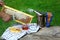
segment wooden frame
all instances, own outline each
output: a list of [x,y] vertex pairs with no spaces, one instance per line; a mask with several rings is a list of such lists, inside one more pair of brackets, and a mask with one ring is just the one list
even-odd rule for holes
[[[8,14],[13,16],[14,15],[16,17],[16,20],[15,21],[22,24],[28,24],[28,23],[31,23],[32,20],[34,16],[28,14],[5,5],[3,6],[6,8],[5,11]],[[23,21],[22,19],[24,19]],[[30,18],[30,19],[29,18]],[[29,19],[29,20],[28,20]],[[27,21],[26,21],[27,20]]]

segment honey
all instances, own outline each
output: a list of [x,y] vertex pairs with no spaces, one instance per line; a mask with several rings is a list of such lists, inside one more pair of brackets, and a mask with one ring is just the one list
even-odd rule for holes
[[28,30],[29,29],[27,25],[23,25],[22,28],[24,30]]

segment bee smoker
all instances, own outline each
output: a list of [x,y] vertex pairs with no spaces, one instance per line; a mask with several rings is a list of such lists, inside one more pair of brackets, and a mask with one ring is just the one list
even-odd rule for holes
[[45,25],[45,15],[44,14],[40,12],[34,11],[36,13],[37,17],[37,25],[41,26],[39,27],[44,27]]
[[39,26],[43,27],[45,26],[45,18],[44,14],[40,13],[42,14],[40,15],[37,14],[37,25],[41,25]]
[[36,11],[32,9],[28,9],[30,13],[31,12],[32,12],[36,13],[37,17],[37,25],[41,26],[39,27],[44,27],[45,25],[45,17],[43,13]]

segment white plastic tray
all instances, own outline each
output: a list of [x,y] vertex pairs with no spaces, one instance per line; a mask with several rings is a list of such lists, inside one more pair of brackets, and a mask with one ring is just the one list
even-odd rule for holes
[[[23,32],[15,33],[10,32],[9,28],[8,27],[4,33],[3,32],[2,38],[5,38],[7,40],[16,40],[20,38],[26,34],[27,33],[28,34],[36,32],[39,30],[40,26],[36,26],[38,25],[35,23],[30,23],[32,24],[28,24],[29,29],[27,30],[23,30],[21,31]],[[15,26],[11,26],[14,27],[21,28],[22,29],[22,25],[13,25]]]

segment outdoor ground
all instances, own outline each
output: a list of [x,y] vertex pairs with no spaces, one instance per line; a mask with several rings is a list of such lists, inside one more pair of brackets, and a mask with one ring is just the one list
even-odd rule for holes
[[[27,12],[28,7],[29,8],[32,8],[36,10],[38,10],[42,12],[46,12],[49,11],[53,13],[53,20],[51,25],[57,26],[58,25],[59,27],[60,23],[60,18],[59,20],[60,14],[59,16],[60,10],[60,0],[4,0],[4,1],[6,5],[14,8],[21,11],[25,12],[34,16],[35,16],[35,17],[34,17],[32,22],[36,22],[36,18],[36,14],[35,13],[31,13]],[[11,20],[12,21],[6,22],[4,22],[0,17],[0,37],[2,34],[6,29],[8,27],[14,24],[15,22]]]
[[48,28],[45,27],[36,33],[29,34],[20,39],[21,40],[60,40],[60,27],[59,26],[56,26]]

